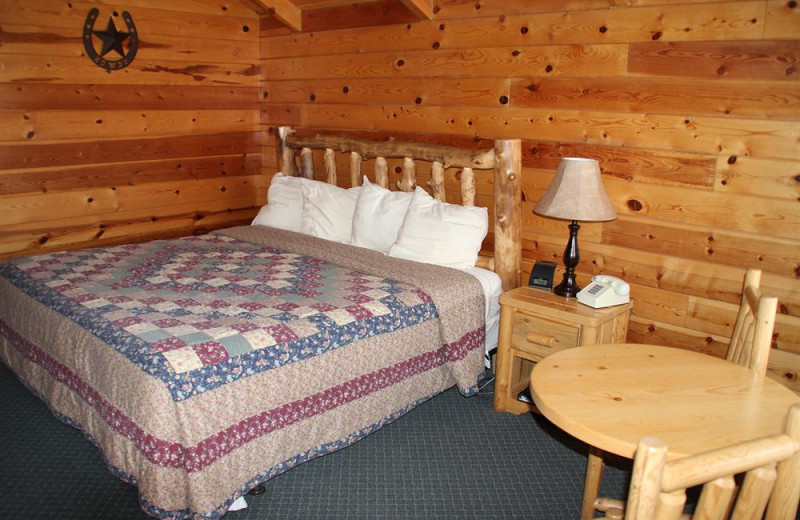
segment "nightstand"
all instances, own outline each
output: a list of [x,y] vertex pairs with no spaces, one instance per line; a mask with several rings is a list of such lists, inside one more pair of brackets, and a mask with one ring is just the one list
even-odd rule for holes
[[581,304],[574,298],[565,298],[543,290],[525,286],[503,293],[499,299],[501,306],[498,345],[495,370],[494,411],[518,414],[535,411],[535,406],[517,400],[517,396],[528,387],[530,373],[535,363],[552,353],[563,349],[609,343],[625,343],[629,316],[633,303],[599,309],[595,309]]

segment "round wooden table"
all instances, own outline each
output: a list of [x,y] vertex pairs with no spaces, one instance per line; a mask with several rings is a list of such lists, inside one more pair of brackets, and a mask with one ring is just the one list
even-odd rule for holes
[[541,360],[531,372],[531,393],[538,410],[558,427],[591,446],[581,518],[592,518],[602,473],[602,451],[633,459],[639,438],[647,435],[657,436],[668,445],[671,459],[782,432],[789,406],[800,401],[800,397],[779,383],[733,363],[715,357],[681,349],[642,344],[613,344],[563,350]]

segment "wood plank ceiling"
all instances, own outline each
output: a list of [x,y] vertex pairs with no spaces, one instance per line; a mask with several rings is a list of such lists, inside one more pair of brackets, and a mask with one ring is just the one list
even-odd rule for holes
[[349,0],[241,0],[262,17],[262,29],[284,29],[294,32],[308,32],[326,29],[336,29],[370,25],[380,25],[388,23],[398,23],[432,19],[435,11],[432,0],[363,0],[359,1]]

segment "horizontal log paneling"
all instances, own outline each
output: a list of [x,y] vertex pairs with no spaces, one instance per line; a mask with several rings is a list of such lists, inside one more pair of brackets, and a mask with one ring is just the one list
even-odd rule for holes
[[127,185],[138,185],[161,181],[166,178],[176,181],[194,180],[232,176],[252,176],[260,173],[261,164],[257,155],[220,156],[132,162],[124,163],[92,165],[64,166],[45,168],[0,171],[0,195],[14,195],[28,193],[45,193],[70,189],[75,186],[90,188]]
[[[196,36],[187,34],[147,39],[143,37],[139,40],[140,57],[151,55],[150,49],[157,50],[163,60],[182,61],[189,55],[195,54],[207,63],[234,64],[251,64],[259,60],[258,47],[244,41],[217,40],[201,39]],[[81,29],[82,22],[73,22],[73,27],[63,28],[43,28],[37,33],[29,26],[3,25],[0,41],[8,54],[23,55],[59,56],[66,50],[65,56],[80,56],[85,52],[83,48]],[[147,34],[147,29],[140,26],[137,16],[137,33]],[[102,24],[104,28],[108,20],[104,20]],[[135,11],[132,16],[136,17]]]
[[260,121],[258,111],[245,109],[239,110],[228,109],[224,110],[189,110],[185,111],[167,110],[140,111],[130,110],[85,110],[75,111],[57,110],[17,111],[5,110],[0,112],[0,142],[18,141],[23,139],[41,141],[85,139],[89,138],[114,139],[136,137],[160,137],[174,135],[212,134],[222,132],[238,132],[250,130]]
[[259,87],[217,86],[205,86],[201,87],[185,86],[139,85],[122,89],[113,85],[94,85],[90,84],[56,85],[32,83],[16,84],[0,84],[0,109],[37,110],[142,110],[163,109],[176,110],[199,109],[224,109],[232,107],[239,109],[250,109],[257,108],[259,103]]
[[552,173],[557,167],[563,157],[581,156],[598,160],[604,175],[631,182],[711,188],[714,182],[716,161],[713,155],[680,152],[599,146],[569,143],[535,142],[524,141],[523,154],[525,165],[547,170]]
[[699,153],[769,157],[796,160],[800,126],[794,121],[759,120],[700,116],[694,117],[655,114],[547,109],[543,108],[529,109],[503,107],[499,110],[476,107],[431,107],[412,105],[375,105],[345,106],[332,104],[312,103],[299,105],[300,119],[303,125],[335,129],[378,128],[390,125],[399,131],[433,133],[446,128],[448,132],[461,135],[511,137],[515,136],[538,137],[549,140],[621,147],[648,148]]
[[264,188],[263,176],[259,175],[255,177],[233,177],[222,179],[217,178],[178,182],[173,181],[150,183],[140,185],[87,189],[9,196],[3,197],[3,203],[0,207],[0,221],[8,225],[45,221],[65,222],[74,217],[88,215],[100,215],[118,212],[150,211],[154,207],[188,206],[202,208],[205,203],[224,198],[239,200],[248,199],[251,206],[258,202],[259,187]]
[[629,73],[660,76],[688,76],[704,78],[716,78],[723,77],[735,79],[768,80],[799,80],[800,74],[797,70],[800,42],[778,40],[774,41],[742,42],[693,42],[689,43],[673,42],[666,43],[656,42],[631,44],[628,65]]
[[264,67],[268,70],[266,79],[300,79],[366,77],[417,77],[424,76],[449,77],[492,77],[538,73],[556,76],[609,76],[623,73],[626,67],[627,46],[622,44],[600,44],[596,45],[549,45],[523,51],[511,50],[502,47],[441,50],[431,53],[427,51],[408,51],[400,53],[370,53],[361,55],[359,61],[354,61],[350,55],[330,55],[302,57],[291,59],[276,58],[262,61]]
[[59,250],[78,249],[198,234],[221,228],[249,224],[257,213],[257,207],[252,205],[252,197],[240,201],[231,199],[221,202],[207,202],[202,211],[192,207],[172,207],[169,213],[162,214],[155,211],[144,213],[115,213],[92,219],[85,217],[73,220],[73,225],[55,227],[51,221],[4,227],[0,232],[0,260],[17,255],[5,252],[25,250],[29,254],[33,254]]
[[18,170],[24,168],[36,168],[75,165],[125,162],[131,160],[137,161],[206,156],[224,156],[234,154],[256,154],[260,152],[259,144],[260,134],[256,132],[213,134],[193,136],[172,136],[167,138],[129,139],[91,142],[83,141],[41,144],[33,142],[0,144],[0,169]]
[[796,2],[781,0],[768,0],[767,5],[766,24],[764,38],[778,38],[796,40],[798,35],[798,25],[800,25],[800,11],[797,7]]
[[704,41],[719,38],[742,40],[761,39],[764,29],[764,0],[749,1],[646,7],[608,10],[608,3],[565,13],[550,2],[543,2],[549,12],[510,14],[505,10],[499,17],[480,12],[477,16],[447,20],[443,14],[431,22],[362,28],[357,31],[342,30],[296,34],[272,38],[262,48],[264,58],[298,57],[332,53],[345,54],[386,51],[433,50],[441,51],[460,48],[475,49],[500,46],[527,52],[526,46],[550,45],[554,42],[569,44],[595,44],[663,41]]
[[[578,281],[584,285],[596,272],[617,275],[631,282],[635,306],[628,339],[688,348],[718,356],[724,353],[746,268],[761,267],[764,291],[781,299],[770,374],[792,387],[791,375],[800,372],[800,198],[800,97],[796,69],[800,53],[800,8],[794,3],[776,0],[718,1],[696,0],[561,0],[553,2],[439,0],[434,20],[388,26],[322,30],[311,33],[264,35],[261,45],[264,88],[262,119],[267,127],[283,124],[354,134],[417,136],[422,140],[523,138],[523,282],[536,259],[560,260],[567,238],[566,223],[533,215],[532,207],[545,190],[562,156],[592,157],[600,161],[607,191],[619,215],[614,222],[581,224]],[[490,194],[492,186],[478,182],[478,197]],[[268,172],[276,166],[265,161]]]
[[345,28],[353,28],[386,25],[389,19],[391,23],[412,22],[418,21],[418,17],[400,3],[392,0],[383,0],[374,2],[356,3],[341,7],[322,8],[304,11],[302,17],[302,27],[305,32],[323,31],[332,27]]
[[[116,71],[118,75],[124,77],[125,84],[140,85],[181,85],[186,86],[211,85],[258,86],[259,66],[252,64],[236,64],[228,66],[224,64],[193,61],[186,59],[182,61],[163,61],[155,58],[151,59],[138,55],[132,64],[122,71]],[[74,84],[83,80],[86,84],[105,83],[109,80],[108,72],[95,65],[87,57],[52,57],[28,55],[0,55],[0,66],[3,70],[2,81],[12,83],[31,83]]]
[[688,190],[670,186],[659,186],[608,181],[606,188],[617,209],[618,214],[644,216],[675,224],[694,224],[717,228],[745,231],[792,239],[798,236],[797,231],[800,227],[800,206],[797,202],[778,199],[766,199],[752,196],[711,192],[704,190]]
[[[633,6],[663,5],[667,2],[663,0],[549,0],[545,2],[532,2],[528,0],[507,0],[503,2],[469,1],[459,0],[438,0],[437,5],[441,8],[440,13],[442,17],[453,18],[467,17],[479,15],[486,16],[492,16],[516,13],[535,13],[557,11],[576,11],[594,9],[618,9],[629,8]],[[706,4],[709,0],[670,0],[669,5],[674,6],[684,4]]]
[[269,81],[264,83],[264,100],[271,104],[303,103],[310,101],[325,103],[364,104],[387,103],[397,103],[400,99],[409,104],[443,106],[499,106],[501,97],[509,95],[508,82],[505,78],[477,78],[435,79],[422,82],[413,78],[374,79],[342,78],[333,80],[327,79],[308,81],[303,80]]
[[[211,30],[216,36],[231,39],[238,35],[242,39],[258,40],[258,31],[250,31],[239,33],[242,25],[252,23],[254,16],[253,11],[236,1],[218,0],[172,0],[161,2],[150,0],[126,0],[124,8],[135,15],[134,20],[139,30],[139,16],[144,13],[151,13],[146,19],[152,19],[155,24],[160,19],[167,23],[156,26],[159,34],[170,34],[179,35],[188,20],[201,28],[200,35]],[[120,9],[120,4],[112,0],[59,2],[51,0],[3,0],[3,9],[0,13],[0,23],[22,23],[27,26],[58,27],[74,26],[74,20],[81,27],[90,9],[94,7],[99,8],[105,20],[115,10]]]
[[534,108],[544,106],[552,108],[593,110],[600,106],[607,110],[614,110],[626,112],[651,112],[684,115],[731,116],[749,118],[798,120],[798,106],[800,102],[800,90],[794,82],[778,81],[724,81],[661,77],[655,78],[525,78],[514,80],[511,86],[511,98],[517,106]]
[[796,201],[800,200],[800,164],[796,161],[775,160],[733,156],[725,157],[718,157],[717,171],[718,175],[716,189],[721,192],[753,194],[767,197],[784,198]]
[[[208,8],[215,2],[194,2],[195,7],[205,7],[204,12],[193,12],[189,6],[173,1],[156,4],[149,2],[125,2],[124,9],[130,12],[137,30],[144,38],[154,35],[183,37],[187,41],[198,38],[213,40],[239,40],[252,43],[258,41],[258,25],[253,26],[253,14],[248,10],[240,10],[239,15],[231,14],[221,17],[233,10],[221,8],[212,13]],[[97,7],[101,12],[96,23],[104,28],[109,16],[120,13],[120,5],[113,2],[66,2],[55,8],[53,0],[4,0],[5,9],[0,14],[0,22],[5,33],[8,27],[15,26],[26,32],[36,32],[42,29],[63,29],[80,36],[83,32],[83,24],[90,9]],[[186,52],[197,53],[196,47],[187,47]],[[47,34],[52,36],[59,33],[48,30]],[[220,7],[229,7],[224,3],[220,2]]]
[[741,267],[757,267],[786,276],[796,276],[796,251],[800,246],[800,237],[786,239],[764,234],[754,234],[717,228],[700,226],[693,223],[680,225],[647,218],[622,216],[615,221],[604,224],[602,242],[609,244],[637,250],[712,262]]
[[[259,16],[242,4],[210,0],[133,0],[124,6],[135,22],[140,45],[135,59],[125,68],[108,72],[87,58],[83,40],[84,23],[91,8],[99,8],[97,27],[104,28],[111,17],[119,30],[125,31],[121,6],[104,1],[7,0],[0,7],[0,259],[42,251],[77,248],[191,234],[248,222],[265,198],[266,187],[261,168]],[[113,49],[107,59],[119,59]]]

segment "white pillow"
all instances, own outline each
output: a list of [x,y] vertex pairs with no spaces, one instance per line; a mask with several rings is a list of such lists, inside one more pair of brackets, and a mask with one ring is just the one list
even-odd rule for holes
[[389,249],[396,241],[405,216],[412,199],[413,194],[404,192],[394,192],[375,184],[370,183],[365,175],[357,201],[352,224],[351,245],[363,247],[384,253],[388,253]]
[[421,187],[417,187],[395,244],[390,248],[389,256],[450,267],[462,268],[475,266],[482,242],[488,232],[488,209],[481,207],[461,206],[438,201],[432,197]]
[[342,243],[349,243],[351,238],[352,222],[360,187],[346,189],[323,182],[307,181],[302,183],[303,206],[301,231],[306,234],[325,239]]
[[250,225],[260,225],[295,231],[300,231],[303,205],[302,178],[286,176],[279,172],[272,179],[268,192],[268,202],[261,209]]

